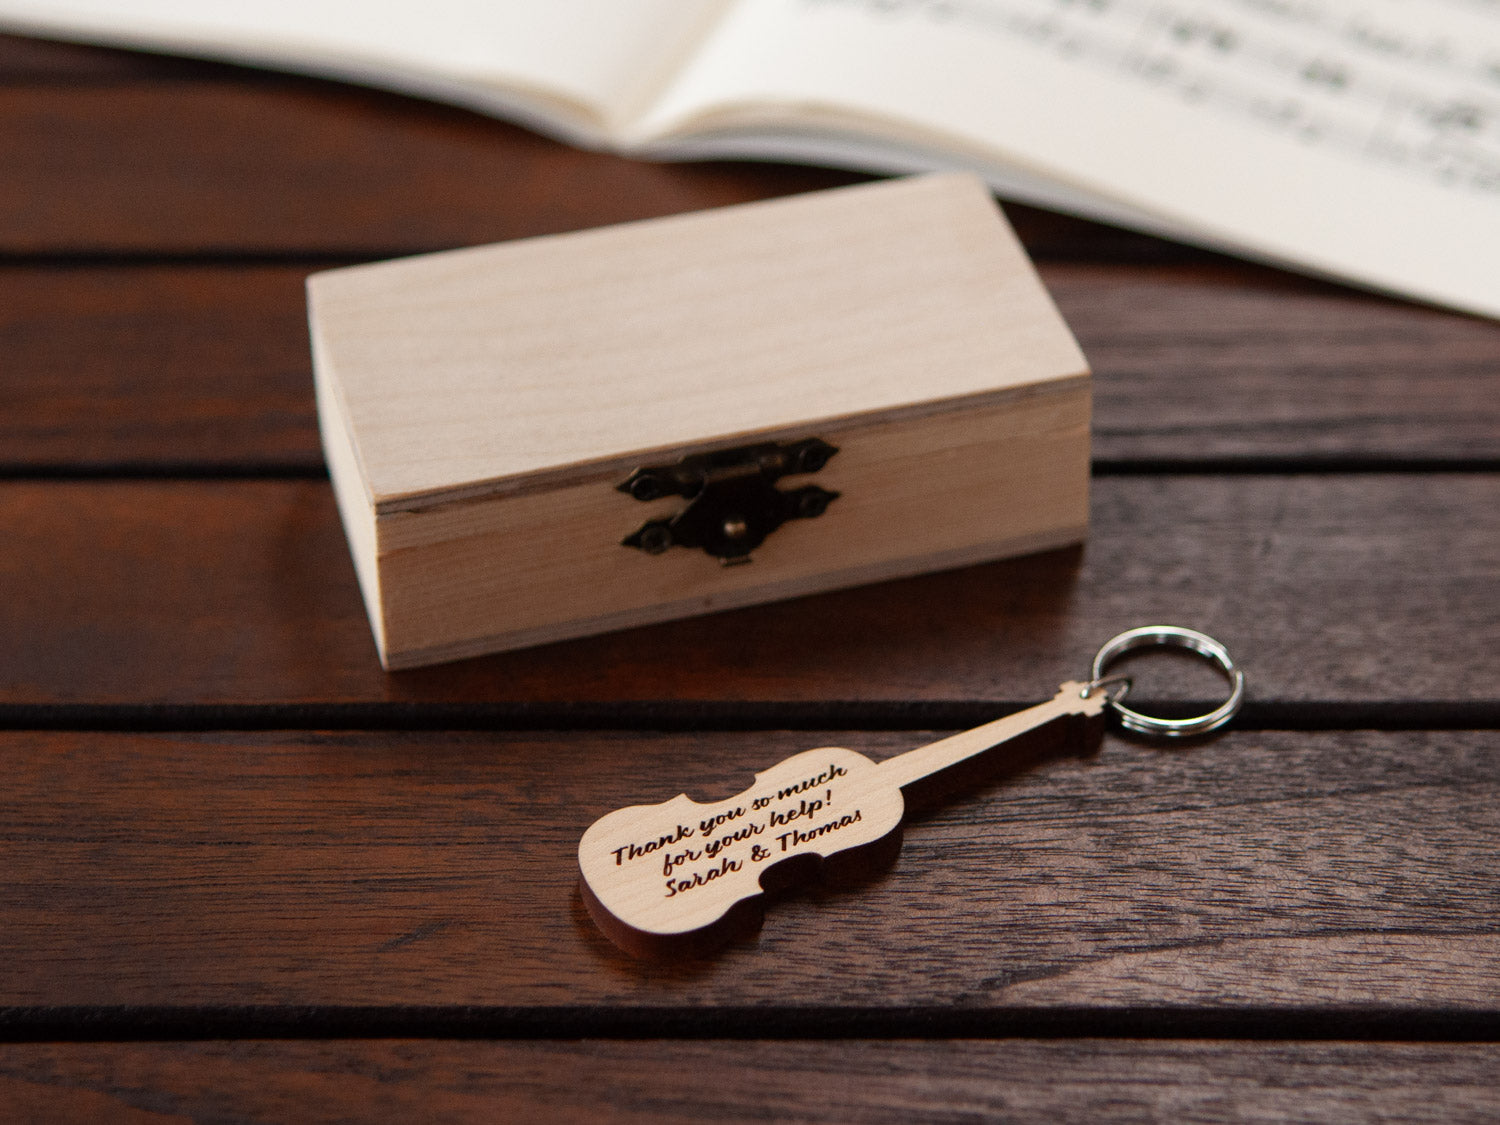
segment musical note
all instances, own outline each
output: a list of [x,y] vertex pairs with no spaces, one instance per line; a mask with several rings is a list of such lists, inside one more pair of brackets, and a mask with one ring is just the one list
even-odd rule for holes
[[[1371,0],[1083,0],[807,0],[860,7],[887,20],[925,20],[1022,41],[1074,65],[1102,71],[1176,98],[1206,113],[1221,113],[1351,158],[1369,160],[1461,190],[1496,193],[1500,184],[1500,50],[1396,23],[1391,8]],[[1500,0],[1428,0],[1496,17],[1500,17]]]

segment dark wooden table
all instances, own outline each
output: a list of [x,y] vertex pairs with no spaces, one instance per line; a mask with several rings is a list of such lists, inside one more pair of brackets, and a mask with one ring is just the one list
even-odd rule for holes
[[[1500,327],[1018,207],[1010,213],[1097,371],[1093,532],[1088,547],[412,673],[379,670],[316,440],[301,280],[319,267],[687,210],[851,181],[841,173],[758,165],[656,166],[582,153],[469,113],[342,86],[191,62],[0,38],[0,1005],[0,1115],[7,1120],[829,1120],[1495,1120],[1500,1107]],[[708,797],[796,749],[835,742],[882,756],[1044,697],[1116,630],[1165,618],[1222,637],[1251,674],[1251,700],[1230,734],[1167,750],[1110,736],[1097,759],[1052,761],[921,818],[892,872],[860,894],[800,893],[774,909],[760,937],[708,961],[669,967],[632,964],[591,930],[575,887],[574,846],[587,823],[672,777]],[[1218,685],[1169,659],[1142,667],[1145,696],[1207,698]]]

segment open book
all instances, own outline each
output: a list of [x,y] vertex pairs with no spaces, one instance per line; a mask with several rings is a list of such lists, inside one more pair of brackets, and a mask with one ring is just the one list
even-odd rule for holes
[[578,143],[658,158],[743,157],[780,158],[882,171],[970,168],[985,176],[999,194],[1481,314],[1500,317],[1500,0],[424,0],[0,0],[0,28],[69,38],[159,48],[320,73],[412,92],[507,117]]

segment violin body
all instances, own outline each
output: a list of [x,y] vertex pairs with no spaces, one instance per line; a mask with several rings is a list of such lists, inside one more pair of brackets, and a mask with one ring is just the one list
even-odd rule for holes
[[595,921],[618,945],[641,956],[678,951],[705,951],[759,921],[759,900],[767,889],[808,877],[829,858],[840,854],[852,859],[898,834],[906,808],[901,792],[868,757],[846,748],[826,747],[801,752],[756,775],[753,785],[725,800],[702,805],[683,794],[657,805],[630,806],[606,815],[589,828],[580,842],[579,857],[585,900]]

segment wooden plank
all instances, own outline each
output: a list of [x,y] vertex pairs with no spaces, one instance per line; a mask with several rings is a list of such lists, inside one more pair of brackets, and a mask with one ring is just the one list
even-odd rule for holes
[[[864,178],[849,172],[759,163],[654,164],[570,148],[505,123],[453,108],[339,84],[290,79],[241,83],[185,79],[165,83],[0,89],[0,254],[46,255],[260,253],[377,256],[466,245],[651,217],[855,182]],[[1013,207],[1010,214],[1032,254],[1157,260],[1217,260],[1210,253],[1029,208]]]
[[506,124],[460,110],[331,83],[260,85],[185,82],[159,86],[0,90],[0,254],[388,253],[463,245],[648,217],[852,182],[851,174],[769,165],[655,165],[569,148]]
[[[1250,267],[1137,267],[1053,262],[1042,264],[1043,277],[1095,369],[1094,455],[1107,462],[1220,460],[1236,458],[1425,461],[1500,458],[1500,324],[1368,297]],[[310,266],[0,267],[0,342],[11,377],[0,382],[0,444],[7,467],[180,466],[317,470],[323,464],[316,431],[302,282]]]
[[783,1121],[894,1124],[986,1120],[1239,1122],[1250,1120],[1434,1123],[1485,1122],[1500,1114],[1500,1049],[1491,1044],[1413,1044],[1162,1042],[1093,1039],[1067,1042],[1013,1041],[653,1042],[497,1043],[412,1041],[181,1043],[9,1046],[0,1055],[0,1094],[16,1124],[62,1120],[159,1121],[168,1116],[202,1123],[358,1120],[622,1122]]
[[0,350],[6,357],[6,378],[0,381],[0,445],[8,468],[215,467],[298,467],[313,473],[321,467],[308,350],[302,267],[210,267],[0,268]]
[[686,791],[702,800],[740,790],[752,774],[799,750],[837,743],[882,759],[931,738],[929,734],[769,732],[684,735],[472,732],[128,734],[11,731],[1,734],[0,913],[7,953],[0,965],[0,1017],[24,1033],[29,1010],[210,1007],[199,1033],[226,1034],[211,1013],[233,1006],[495,1008],[490,1034],[560,1019],[598,1028],[633,1012],[685,1019],[701,1033],[731,1011],[737,1033],[876,1033],[962,1015],[1022,1034],[1045,1027],[1049,1013],[1253,1015],[1263,1030],[1283,1017],[1330,1011],[1430,1032],[1433,1017],[1500,1017],[1500,869],[1491,861],[1500,832],[1500,762],[1493,732],[1229,733],[1204,745],[1166,751],[1108,736],[1097,758],[1057,758],[952,800],[909,825],[895,866],[858,890],[802,892],[773,905],[761,933],[709,959],[654,966],[627,958],[592,926],[578,892],[577,845],[585,827],[605,811]]
[[118,83],[128,81],[155,80],[192,75],[201,79],[208,74],[243,75],[243,70],[137,52],[115,50],[0,33],[0,84],[16,86],[30,84]]
[[[1091,654],[1116,631],[1164,619],[1219,635],[1249,671],[1251,710],[1275,704],[1493,703],[1493,647],[1500,621],[1500,476],[1452,473],[1431,475],[1114,477],[1094,480],[1091,539],[1084,551],[1067,550],[392,676],[380,672],[329,487],[322,481],[184,482],[13,482],[0,486],[0,587],[12,593],[0,603],[0,702],[14,705],[95,704],[468,702],[529,708],[638,700],[805,703],[1034,700],[1085,670]],[[1219,689],[1210,676],[1186,689],[1201,700]],[[1142,684],[1147,696],[1168,688]]]
[[1500,442],[1500,323],[1376,297],[1253,267],[1099,268],[1043,264],[1042,274],[1095,370],[1094,457],[1108,461],[1282,458],[1292,461],[1496,459]]

